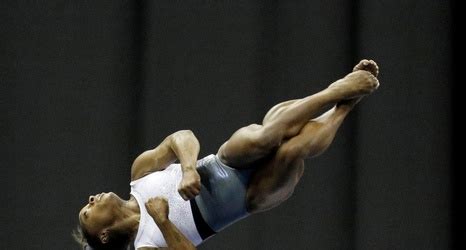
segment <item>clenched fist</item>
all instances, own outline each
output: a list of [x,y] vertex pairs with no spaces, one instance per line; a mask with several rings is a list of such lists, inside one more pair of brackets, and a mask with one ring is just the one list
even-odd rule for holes
[[149,214],[154,220],[157,224],[162,223],[168,220],[169,208],[167,199],[162,197],[157,197],[153,198],[150,198],[145,204],[146,209]]
[[196,169],[189,169],[191,170],[186,170],[183,172],[183,176],[180,184],[178,190],[179,193],[184,200],[189,200],[193,198],[199,194],[201,186],[200,179],[200,177]]

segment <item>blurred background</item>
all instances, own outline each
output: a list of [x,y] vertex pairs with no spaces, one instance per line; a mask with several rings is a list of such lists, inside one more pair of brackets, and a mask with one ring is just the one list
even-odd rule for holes
[[305,175],[291,198],[279,207],[235,224],[198,248],[206,249],[462,249],[465,238],[463,207],[461,203],[464,173],[457,163],[460,151],[453,148],[455,141],[459,142],[460,124],[453,116],[453,105],[459,103],[460,94],[454,81],[459,75],[459,28],[453,24],[460,17],[456,1],[395,0],[391,1],[356,0],[262,1],[227,0],[46,1],[1,1],[0,10],[1,184],[6,189],[2,192],[0,249],[80,249],[70,235],[78,222],[77,213],[86,202],[89,194],[113,191],[127,199],[129,194],[130,165],[138,154],[157,145],[168,135],[180,129],[192,129],[201,142],[201,157],[214,152],[237,129],[247,124],[260,122],[267,109],[279,102],[312,94],[345,75],[362,58],[373,59],[379,63],[381,88],[372,95],[364,99],[343,125],[330,149],[322,156],[307,161]]

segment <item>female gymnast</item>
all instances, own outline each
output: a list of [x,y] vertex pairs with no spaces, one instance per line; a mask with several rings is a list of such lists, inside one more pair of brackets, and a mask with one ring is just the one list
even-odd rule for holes
[[[345,117],[359,100],[378,88],[378,66],[373,60],[362,60],[349,74],[316,94],[300,99],[286,101],[271,108],[265,116],[261,125],[255,124],[244,127],[236,131],[219,149],[217,153],[198,160],[199,143],[194,134],[188,130],[179,131],[169,136],[156,148],[144,152],[136,158],[131,168],[130,199],[125,201],[113,193],[103,193],[90,196],[86,205],[79,211],[79,227],[82,242],[94,249],[125,249],[133,241],[136,249],[193,249],[208,238],[233,223],[250,215],[270,209],[282,203],[290,197],[303,174],[305,158],[317,156],[327,149]],[[331,109],[321,115],[326,108]]]

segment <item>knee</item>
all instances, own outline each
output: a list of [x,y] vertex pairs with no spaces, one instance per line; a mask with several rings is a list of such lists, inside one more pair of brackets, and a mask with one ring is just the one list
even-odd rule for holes
[[265,200],[263,196],[255,195],[249,195],[249,193],[246,199],[246,210],[250,213],[252,214],[257,213],[261,211],[265,203]]
[[244,127],[235,132],[229,140],[221,146],[218,153],[223,162],[227,162],[227,165],[239,165],[252,162],[259,159],[272,152],[280,145],[280,138],[271,134],[270,130],[261,125],[253,124],[246,127]]
[[252,147],[259,150],[264,152],[268,152],[273,150],[280,146],[283,136],[272,128],[268,126],[261,126],[261,128],[257,130],[256,129],[255,135],[250,138],[250,143]]
[[246,199],[246,210],[250,213],[252,214],[262,212],[268,210],[281,204],[281,201],[278,201],[271,192],[266,192],[262,191],[261,193],[250,193],[248,192]]
[[288,199],[293,193],[294,189],[290,191],[277,188],[273,189],[270,189],[271,186],[267,186],[267,190],[263,190],[259,193],[252,193],[248,192],[246,200],[246,209],[250,214],[266,211],[273,208],[278,206]]

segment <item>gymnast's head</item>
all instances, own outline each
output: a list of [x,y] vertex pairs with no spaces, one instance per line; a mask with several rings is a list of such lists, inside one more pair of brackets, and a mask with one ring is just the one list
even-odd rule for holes
[[133,233],[128,225],[132,220],[129,219],[123,211],[124,201],[114,193],[110,192],[111,193],[103,193],[89,196],[87,204],[79,211],[79,220],[78,231],[74,233],[75,238],[83,245],[88,245],[93,249],[126,249],[126,247],[130,241]]

